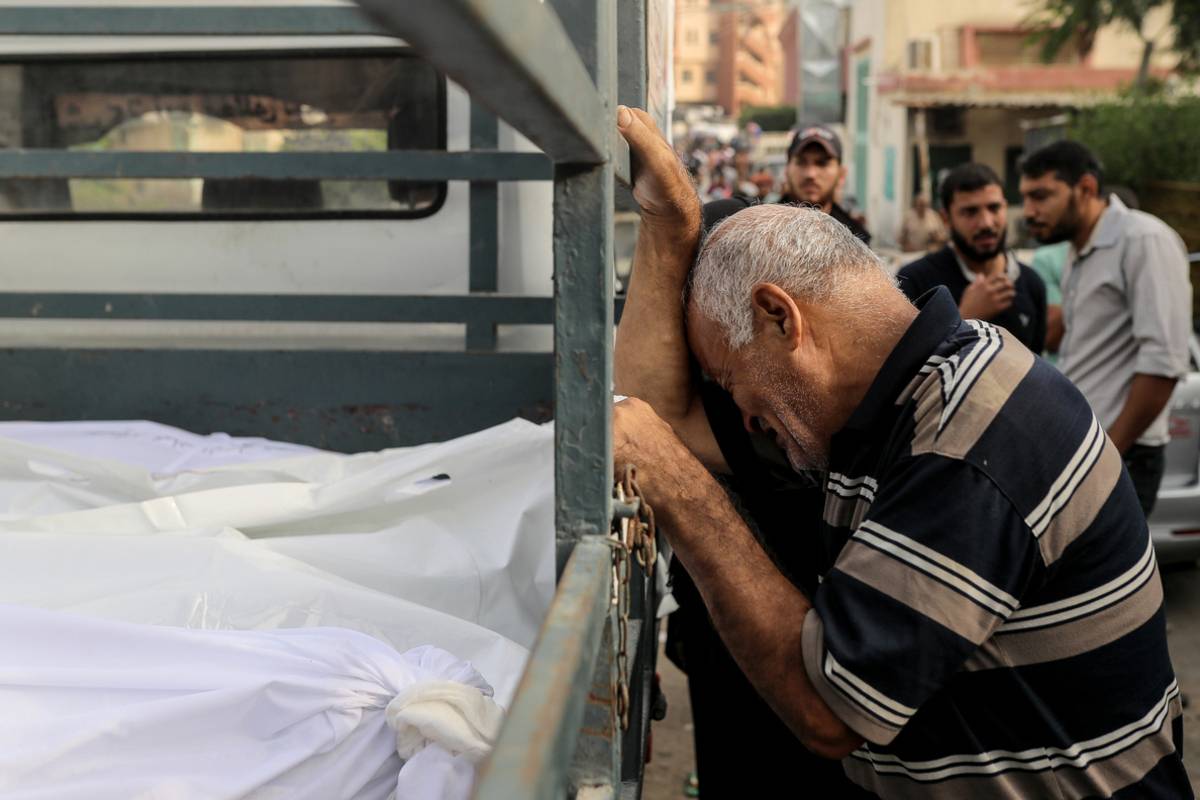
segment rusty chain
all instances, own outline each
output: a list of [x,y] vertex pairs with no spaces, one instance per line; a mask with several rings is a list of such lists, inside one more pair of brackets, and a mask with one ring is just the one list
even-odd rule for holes
[[612,686],[615,713],[620,721],[622,730],[628,730],[630,711],[628,632],[630,609],[630,580],[632,569],[632,560],[635,556],[648,578],[653,578],[657,557],[656,527],[652,508],[644,501],[636,479],[636,468],[632,465],[626,465],[623,479],[617,482],[614,489],[614,499],[624,505],[636,506],[636,516],[620,515],[614,519],[609,541],[613,551],[611,601],[617,610],[617,641],[616,668]]

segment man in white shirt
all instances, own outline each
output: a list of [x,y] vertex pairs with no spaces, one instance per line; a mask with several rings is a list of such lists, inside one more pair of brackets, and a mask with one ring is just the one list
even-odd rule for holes
[[1188,370],[1188,345],[1192,298],[1186,249],[1180,237],[1162,221],[1144,212],[1128,209],[1117,196],[1104,193],[1102,166],[1095,156],[1079,142],[1060,141],[1031,154],[1023,164],[1020,187],[1024,200],[1024,217],[1029,230],[1041,243],[1070,242],[1071,248],[1062,283],[1062,338],[1059,350],[1060,368],[1084,394],[1124,459],[1146,515],[1152,510],[1165,465],[1164,447],[1169,440],[1167,408],[1175,382]]

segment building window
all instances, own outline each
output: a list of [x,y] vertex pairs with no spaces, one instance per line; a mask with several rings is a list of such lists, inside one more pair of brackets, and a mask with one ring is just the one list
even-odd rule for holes
[[715,70],[706,70],[705,75],[705,83],[708,85],[715,85],[717,82],[717,75]]
[[681,81],[686,84],[692,82],[693,78],[693,72],[689,69],[682,70]]
[[685,31],[685,42],[688,44],[694,44],[698,43],[699,39],[698,32],[694,29],[689,29]]
[[711,31],[709,34],[709,42],[711,45],[715,45],[719,44],[720,36],[719,31]]

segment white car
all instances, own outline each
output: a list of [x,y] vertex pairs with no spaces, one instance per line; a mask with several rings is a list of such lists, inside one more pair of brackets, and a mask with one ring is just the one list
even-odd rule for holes
[[1190,561],[1200,558],[1200,451],[1200,343],[1194,333],[1190,340],[1190,371],[1177,385],[1172,396],[1169,421],[1171,439],[1166,450],[1166,468],[1155,507],[1149,519],[1150,528],[1159,563]]

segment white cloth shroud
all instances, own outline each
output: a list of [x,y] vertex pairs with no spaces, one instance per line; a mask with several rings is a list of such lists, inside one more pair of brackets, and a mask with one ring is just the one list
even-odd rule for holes
[[[314,451],[258,440],[200,437],[153,423],[0,423],[0,531],[120,535],[160,533],[204,533],[230,528],[261,543],[262,549],[288,556],[324,572],[482,625],[525,647],[531,647],[554,592],[553,430],[515,420],[444,443],[350,455]],[[171,460],[225,462],[224,466],[157,475],[140,464]],[[261,461],[282,448],[301,450],[285,460]],[[124,448],[134,451],[129,463],[121,460]],[[188,624],[186,620],[164,620],[164,624]],[[0,602],[10,601],[0,585]]]
[[[472,667],[438,648],[422,647],[401,654],[373,638],[343,629],[319,628],[245,632],[196,631],[107,621],[16,606],[0,606],[0,707],[0,795],[8,800],[122,800],[129,798],[288,798],[292,800],[467,798],[473,773],[471,766],[489,752],[502,716],[486,682]],[[397,742],[409,744],[403,762],[397,754]]]
[[[147,423],[69,423],[65,433],[41,423],[0,424],[0,603],[73,613],[90,619],[222,631],[264,631],[338,626],[337,636],[370,635],[390,655],[431,644],[471,664],[494,686],[498,703],[509,704],[554,589],[552,430],[517,420],[448,443],[345,456],[284,445],[285,459],[274,442],[218,441]],[[389,737],[389,761],[375,770],[379,750],[359,752],[360,786],[305,795],[262,789],[254,797],[362,798],[464,796],[473,780],[475,751],[454,758],[436,743],[417,750],[397,780],[397,750],[429,740],[422,726],[441,719],[443,736],[471,733],[472,704],[442,696],[437,682],[422,681],[407,705],[390,705],[393,718],[413,724]],[[205,800],[224,796],[166,783],[150,794],[90,792],[92,798],[154,797]],[[72,796],[44,770],[26,795],[0,792],[0,797],[60,799]],[[252,707],[278,697],[276,686],[267,684],[241,698]],[[80,641],[67,646],[85,679],[94,669]],[[31,734],[23,743],[50,758],[53,746]],[[187,726],[193,737],[190,754],[205,753],[209,743]],[[240,763],[231,761],[216,771],[232,781]],[[132,437],[140,442],[128,460],[120,453]],[[160,471],[171,463],[194,465],[179,472]],[[379,725],[386,727],[387,703],[379,709]],[[309,770],[298,756],[292,775]],[[218,746],[224,733],[210,730]],[[13,637],[4,633],[3,651]]]

